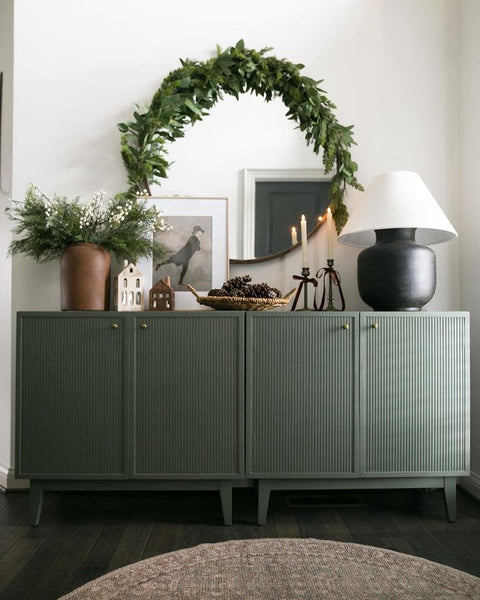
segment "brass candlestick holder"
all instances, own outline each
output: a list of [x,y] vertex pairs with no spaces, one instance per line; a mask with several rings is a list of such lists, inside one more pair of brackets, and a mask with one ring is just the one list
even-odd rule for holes
[[[321,301],[319,306],[314,308],[319,311],[325,310],[326,311],[345,311],[345,301],[340,282],[340,274],[334,268],[334,259],[327,259],[327,266],[318,271],[316,276],[319,280],[323,279],[323,289]],[[337,286],[341,302],[341,308],[335,308],[333,301],[333,286]],[[328,295],[327,293],[327,289],[326,280],[328,280]],[[324,308],[326,298],[327,302],[326,308]]]
[[308,309],[308,284],[311,283],[315,289],[318,285],[317,279],[309,277],[310,273],[310,269],[307,267],[302,267],[302,272],[301,276],[295,275],[294,274],[293,279],[300,281],[292,306],[291,311],[295,311],[295,310],[303,288],[304,304],[303,308],[297,310],[302,310],[307,311],[316,309]]

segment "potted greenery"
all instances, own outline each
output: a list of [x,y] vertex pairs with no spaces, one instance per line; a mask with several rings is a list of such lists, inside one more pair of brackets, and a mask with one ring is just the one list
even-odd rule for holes
[[81,203],[78,197],[71,200],[55,194],[51,199],[37,187],[30,185],[23,202],[15,201],[6,211],[9,218],[14,224],[13,231],[18,237],[11,242],[9,250],[12,255],[23,253],[40,263],[60,258],[62,310],[104,310],[108,308],[108,290],[111,256],[135,262],[140,256],[163,256],[165,248],[153,240],[153,232],[168,229],[157,207],[148,206],[146,198],[137,198],[124,194],[119,194],[105,204],[103,192],[94,193],[88,203]]

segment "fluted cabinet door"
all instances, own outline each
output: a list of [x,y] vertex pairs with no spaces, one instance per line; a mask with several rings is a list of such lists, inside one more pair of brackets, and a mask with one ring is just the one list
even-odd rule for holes
[[361,320],[361,350],[363,361],[361,384],[361,417],[364,433],[362,444],[362,476],[399,476],[439,474],[450,475],[467,475],[469,468],[469,396],[468,315],[464,313],[417,313],[364,313]]
[[356,473],[355,454],[357,431],[356,398],[357,394],[357,313],[276,312],[247,314],[247,475],[257,477],[350,477]]
[[194,311],[139,316],[135,322],[136,368],[134,430],[134,476],[142,478],[234,478],[243,475],[243,429],[244,425],[243,380],[244,325],[243,313]]
[[81,316],[71,313],[37,313],[29,315],[19,313],[17,324],[17,448],[16,466],[18,477],[61,478],[123,478],[126,472],[126,463],[124,453],[124,410],[123,379],[124,365],[123,343],[125,326],[113,316]]

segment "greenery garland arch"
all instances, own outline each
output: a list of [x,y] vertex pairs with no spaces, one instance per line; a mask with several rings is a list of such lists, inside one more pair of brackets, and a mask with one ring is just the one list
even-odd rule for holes
[[166,178],[169,165],[166,145],[185,135],[185,128],[208,116],[208,111],[225,93],[238,98],[240,94],[248,92],[261,96],[268,102],[279,96],[287,108],[286,116],[297,123],[297,127],[304,133],[306,143],[313,146],[313,150],[317,155],[323,148],[323,165],[327,175],[333,172],[330,191],[330,206],[335,219],[337,231],[341,231],[349,216],[344,201],[346,186],[363,189],[355,176],[358,166],[351,158],[350,147],[355,143],[352,136],[353,126],[343,126],[337,120],[333,111],[336,107],[319,87],[320,81],[316,81],[299,73],[305,66],[267,55],[271,48],[264,48],[258,51],[246,48],[242,39],[237,44],[222,51],[218,46],[216,56],[204,62],[193,61],[189,59],[181,60],[181,67],[169,73],[154,96],[150,105],[142,111],[137,107],[133,121],[117,124],[122,134],[121,153],[127,172],[130,186],[128,194],[135,195],[146,190],[149,195],[151,183],[159,183],[161,178]]

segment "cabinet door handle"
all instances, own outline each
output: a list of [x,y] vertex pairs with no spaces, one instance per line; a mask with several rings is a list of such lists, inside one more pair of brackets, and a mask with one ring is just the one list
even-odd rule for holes
[[145,323],[141,323],[140,327],[143,329],[147,329],[147,324]]
[[111,326],[111,328],[115,330],[118,329],[118,324],[116,323],[112,323]]
[[371,326],[372,329],[378,329],[379,326],[378,323],[373,323]]
[[349,329],[349,325],[345,323],[345,324],[342,325],[342,327],[344,330],[348,330]]

